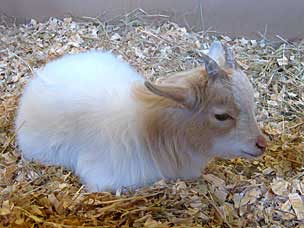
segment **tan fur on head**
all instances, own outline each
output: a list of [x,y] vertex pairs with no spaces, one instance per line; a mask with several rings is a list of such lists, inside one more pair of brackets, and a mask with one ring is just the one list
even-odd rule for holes
[[[163,85],[167,86],[167,90],[171,88],[176,88],[176,90],[180,89],[180,94],[178,94],[178,91],[175,91],[176,97],[180,97],[180,101],[178,103],[177,99],[171,99],[165,95],[156,94],[155,91],[158,86],[156,85],[153,86],[154,90],[154,93],[151,93],[152,84],[148,82],[145,82],[145,86],[141,85],[135,85],[133,89],[133,93],[137,99],[143,103],[143,105],[152,106],[156,106],[156,108],[167,107],[175,107],[173,106],[179,107],[183,106],[182,96],[187,95],[192,98],[191,99],[195,100],[199,100],[199,97],[192,97],[199,95],[194,93],[201,90],[200,86],[201,87],[205,87],[207,83],[207,77],[206,72],[203,67],[199,67],[192,70],[175,74],[170,77],[164,81],[163,80],[162,86],[164,89]],[[188,104],[184,104],[184,105],[188,105],[194,101],[190,100]],[[181,89],[185,89],[185,90],[183,95]],[[193,87],[192,91],[187,87]],[[186,94],[187,92],[190,93],[192,92],[193,94]],[[188,99],[185,96],[184,99]],[[146,88],[149,87],[149,89]]]
[[251,86],[248,79],[236,66],[232,57],[232,51],[222,57],[230,62],[222,62],[222,67],[207,56],[204,60],[206,66],[196,68],[192,70],[176,74],[164,81],[159,85],[145,82],[145,86],[136,86],[133,88],[134,98],[143,105],[138,111],[141,118],[141,129],[148,148],[153,158],[158,165],[164,176],[175,174],[199,157],[206,162],[213,157],[233,157],[242,156],[249,157],[261,154],[260,148],[256,148],[256,137],[262,137],[253,114],[253,95]]
[[[142,132],[153,158],[165,175],[179,172],[181,168],[186,166],[185,163],[193,163],[193,154],[205,153],[204,157],[211,157],[209,151],[212,145],[209,135],[221,135],[222,133],[219,129],[212,133],[213,127],[208,121],[204,121],[207,117],[204,112],[213,102],[224,103],[232,102],[232,94],[228,89],[229,85],[228,81],[224,83],[227,79],[220,78],[216,79],[209,78],[206,71],[203,67],[199,67],[190,71],[179,73],[171,77],[160,85],[165,84],[162,88],[166,89],[175,82],[175,87],[183,85],[183,89],[189,91],[185,94],[189,96],[190,103],[186,104],[182,101],[162,94],[154,90],[138,85],[133,88],[133,92],[135,99],[141,102],[143,108],[139,110],[142,123]],[[223,97],[218,93],[219,89],[223,91]],[[173,90],[167,90],[169,93]],[[177,90],[175,92],[181,92]]]

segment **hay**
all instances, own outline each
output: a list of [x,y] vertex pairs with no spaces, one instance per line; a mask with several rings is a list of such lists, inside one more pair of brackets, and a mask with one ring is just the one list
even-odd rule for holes
[[[89,49],[102,49],[111,50],[125,59],[147,78],[154,80],[164,77],[173,72],[189,69],[197,65],[199,57],[204,53],[215,36],[208,32],[194,33],[168,21],[157,25],[142,19],[150,16],[141,11],[135,11],[125,17],[117,18],[116,22],[105,22],[92,18],[87,18],[76,22],[69,18],[62,20],[51,18],[45,23],[39,23],[33,20],[28,25],[10,26],[4,25],[0,27],[0,198],[0,225],[15,227],[75,227],[79,226],[120,227],[272,227],[303,227],[304,217],[304,144],[303,140],[304,118],[304,42],[290,43],[281,38],[281,42],[271,42],[264,39],[260,40],[233,39],[217,34],[217,38],[233,46],[238,62],[245,70],[252,81],[256,90],[258,119],[272,142],[262,160],[252,161],[237,159],[231,161],[217,160],[211,163],[199,180],[169,182],[161,181],[151,186],[132,192],[112,194],[108,193],[86,193],[85,189],[71,172],[60,167],[50,167],[22,160],[14,142],[13,120],[18,98],[22,87],[31,75],[32,70],[65,53],[73,53]],[[161,14],[154,17],[166,17]]]

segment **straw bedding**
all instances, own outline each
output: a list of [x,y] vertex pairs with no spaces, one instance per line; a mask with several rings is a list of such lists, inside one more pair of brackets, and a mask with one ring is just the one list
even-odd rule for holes
[[[39,23],[34,20],[25,25],[8,24],[9,20],[5,19],[0,27],[0,222],[0,226],[21,227],[192,227],[304,227],[304,110],[304,41],[289,42],[278,36],[277,42],[269,41],[264,37],[258,40],[233,39],[214,32],[193,32],[168,21],[157,23],[149,18],[149,23],[145,19],[149,16],[140,11],[117,19],[116,22],[88,18],[80,20],[50,18],[46,23]],[[111,50],[126,60],[149,80],[160,80],[174,72],[190,69],[198,64],[201,54],[206,52],[213,39],[219,39],[233,47],[238,63],[242,66],[256,89],[257,115],[259,122],[270,141],[266,154],[260,160],[252,161],[242,159],[228,160],[216,160],[210,164],[199,179],[190,181],[179,180],[174,182],[160,181],[151,186],[134,191],[112,193],[87,193],[85,188],[71,172],[60,167],[48,166],[23,160],[16,146],[13,125],[14,115],[23,86],[32,75],[32,71],[54,58],[67,53],[74,53],[89,49],[102,49]]]

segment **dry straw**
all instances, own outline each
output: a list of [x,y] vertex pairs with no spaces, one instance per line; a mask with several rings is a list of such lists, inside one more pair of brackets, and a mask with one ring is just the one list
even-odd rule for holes
[[[148,15],[140,9],[127,15],[108,21],[90,18],[75,21],[70,18],[62,20],[52,18],[43,24],[33,20],[27,25],[9,26],[5,22],[0,28],[0,220],[0,226],[21,227],[167,227],[270,227],[303,227],[304,219],[304,144],[303,140],[304,116],[304,43],[300,41],[291,43],[278,36],[280,42],[269,42],[264,38],[260,40],[233,39],[208,32],[190,32],[167,20],[166,15]],[[132,192],[112,194],[108,193],[89,194],[72,173],[59,167],[48,167],[37,163],[24,161],[15,146],[13,126],[13,120],[18,98],[22,87],[36,68],[61,55],[91,49],[102,49],[111,50],[125,59],[146,77],[152,80],[160,79],[174,72],[192,68],[198,64],[200,56],[205,53],[211,41],[216,38],[233,47],[238,63],[244,68],[254,85],[256,92],[258,118],[271,142],[266,154],[261,160],[253,161],[238,159],[231,161],[218,160],[211,163],[200,179],[191,181],[159,182],[152,186]]]

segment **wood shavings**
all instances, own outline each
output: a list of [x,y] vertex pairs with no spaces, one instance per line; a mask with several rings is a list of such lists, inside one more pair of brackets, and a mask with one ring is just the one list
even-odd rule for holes
[[288,195],[289,200],[294,211],[295,211],[296,215],[299,220],[303,220],[304,222],[304,201],[298,193],[292,193]]
[[288,188],[289,182],[282,179],[275,179],[271,184],[271,188],[274,193],[278,195],[285,195],[289,193]]
[[[43,23],[31,19],[28,24],[8,27],[0,24],[0,222],[0,226],[41,227],[76,227],[84,226],[115,227],[299,227],[303,224],[304,170],[304,142],[303,137],[304,123],[304,42],[291,43],[264,40],[234,39],[227,36],[213,35],[206,32],[191,32],[169,21],[148,23],[145,19],[152,17],[141,10],[136,10],[112,23],[93,18],[75,20],[70,17],[63,20],[52,18]],[[258,162],[243,159],[227,160],[216,160],[210,164],[201,177],[196,180],[159,181],[153,185],[131,192],[127,189],[120,189],[116,194],[108,193],[88,193],[73,173],[60,167],[44,166],[35,162],[24,161],[15,145],[15,135],[13,129],[13,119],[22,87],[32,75],[33,71],[48,62],[66,53],[73,53],[91,49],[102,49],[111,51],[127,61],[149,80],[160,80],[174,72],[190,69],[198,65],[200,56],[205,53],[214,38],[231,45],[235,53],[237,62],[243,67],[254,86],[257,105],[257,118],[270,140],[267,152]],[[162,14],[157,17],[167,20]]]
[[287,66],[288,64],[289,63],[287,58],[285,57],[287,56],[283,56],[282,58],[277,59],[277,63],[278,61],[279,66]]

